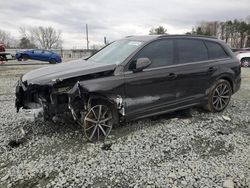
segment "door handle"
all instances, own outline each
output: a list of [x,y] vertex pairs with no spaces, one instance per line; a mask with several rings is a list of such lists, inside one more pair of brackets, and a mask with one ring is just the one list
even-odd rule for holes
[[170,73],[167,77],[171,79],[173,79],[177,78],[177,75],[174,73]]
[[215,71],[217,69],[214,67],[209,67],[208,72],[210,72],[210,73]]

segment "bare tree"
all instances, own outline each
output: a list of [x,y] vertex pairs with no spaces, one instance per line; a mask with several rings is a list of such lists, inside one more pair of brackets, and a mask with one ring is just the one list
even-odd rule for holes
[[0,30],[0,42],[5,44],[6,46],[10,41],[10,37],[11,39],[10,33],[3,30]]
[[56,30],[52,27],[46,27],[41,26],[37,27],[32,27],[25,29],[27,28],[21,27],[19,30],[19,31],[22,36],[23,37],[29,39],[30,42],[35,44],[41,48],[45,49],[60,48],[62,44],[61,33],[61,31],[58,31]]
[[0,43],[4,43],[6,47],[10,48],[14,48],[18,46],[18,41],[13,37],[12,37],[10,33],[6,31],[0,29]]

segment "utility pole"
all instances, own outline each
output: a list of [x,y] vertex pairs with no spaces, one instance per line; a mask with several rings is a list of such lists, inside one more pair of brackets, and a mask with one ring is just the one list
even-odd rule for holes
[[107,44],[107,40],[105,36],[104,38],[104,44],[106,45]]
[[88,25],[86,23],[86,37],[87,47],[87,51],[89,49],[89,45],[88,34]]

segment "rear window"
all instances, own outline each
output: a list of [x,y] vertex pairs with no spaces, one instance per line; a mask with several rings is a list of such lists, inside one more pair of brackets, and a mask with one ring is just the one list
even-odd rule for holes
[[190,63],[195,62],[208,60],[208,54],[207,49],[203,41],[202,40],[188,39],[176,39],[177,43],[177,47],[179,56],[178,55],[179,62],[180,64],[185,63]]
[[216,59],[225,58],[229,57],[225,51],[222,47],[222,46],[217,43],[208,41],[205,41],[206,45],[207,46],[209,55],[209,59]]

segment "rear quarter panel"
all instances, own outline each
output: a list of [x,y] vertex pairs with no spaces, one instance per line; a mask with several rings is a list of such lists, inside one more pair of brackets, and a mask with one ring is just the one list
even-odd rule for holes
[[233,94],[236,90],[236,87],[239,83],[241,80],[241,67],[239,61],[236,57],[232,57],[224,60],[218,61],[219,68],[218,71],[215,72],[211,79],[211,85],[217,80],[221,79],[225,79],[230,82],[231,85],[233,90]]

